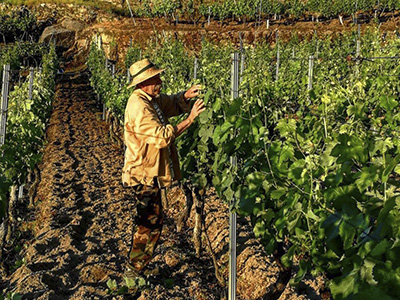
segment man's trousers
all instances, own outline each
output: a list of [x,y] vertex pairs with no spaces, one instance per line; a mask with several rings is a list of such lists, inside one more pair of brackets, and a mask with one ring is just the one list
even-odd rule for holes
[[151,260],[161,234],[163,223],[162,204],[161,195],[161,191],[158,187],[146,190],[143,186],[135,187],[135,198],[137,206],[137,213],[135,218],[136,228],[136,232],[133,234],[131,248],[128,255],[129,263],[136,271],[140,271],[146,267]]

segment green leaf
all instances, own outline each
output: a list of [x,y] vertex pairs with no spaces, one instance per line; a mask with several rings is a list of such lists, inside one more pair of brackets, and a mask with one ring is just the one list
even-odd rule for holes
[[359,179],[356,180],[356,184],[360,192],[362,192],[374,184],[377,180],[379,176],[379,175],[378,171],[379,167],[375,165],[371,165],[373,166],[361,168],[363,169],[362,170],[360,174]]
[[344,277],[336,278],[331,282],[330,287],[332,293],[334,297],[338,295],[341,295],[342,299],[345,299],[353,293],[357,292],[356,274],[351,274],[349,275]]
[[381,105],[386,111],[390,112],[395,108],[398,106],[398,102],[395,99],[397,98],[394,96],[382,95],[379,99]]
[[387,157],[386,160],[386,164],[387,164],[382,174],[382,181],[386,183],[389,177],[389,176],[394,169],[398,164],[400,161],[400,154],[397,155],[397,156],[391,159],[392,158]]
[[288,252],[283,255],[282,256],[280,259],[282,263],[285,267],[290,267],[293,263],[293,259],[296,248],[296,246],[294,245],[289,248]]
[[201,124],[206,124],[210,123],[210,119],[212,118],[213,112],[211,109],[206,109],[205,111],[201,113],[198,117],[200,125]]
[[219,144],[223,142],[227,139],[230,132],[230,128],[234,127],[232,126],[234,125],[228,122],[226,122],[220,126],[217,126],[214,131],[213,138],[214,145],[219,146]]
[[309,263],[308,262],[304,260],[300,260],[299,263],[299,269],[293,281],[292,282],[293,284],[297,284],[301,282],[302,278],[303,279],[307,272],[309,267]]
[[350,161],[354,159],[361,162],[365,162],[368,157],[368,148],[364,141],[359,138],[355,136],[351,136],[347,134],[341,134],[338,138],[338,143],[332,150],[331,155],[338,158],[336,163],[342,163],[346,161]]
[[385,222],[389,214],[396,205],[396,199],[400,199],[400,198],[391,197],[384,202],[384,207],[380,210],[378,218],[378,222],[381,223]]
[[284,195],[287,193],[287,188],[283,187],[279,187],[278,189],[272,191],[271,194],[271,198],[274,199],[279,199]]
[[299,159],[290,165],[288,174],[288,178],[297,180],[297,181],[303,178],[306,172],[305,165],[306,167],[306,163],[304,159]]
[[370,252],[370,256],[371,255],[375,257],[379,257],[383,254],[385,253],[391,248],[392,244],[392,243],[385,239],[378,243],[378,245]]
[[235,98],[229,106],[227,111],[226,112],[227,119],[228,118],[232,116],[236,116],[240,113],[240,109],[243,101],[243,99],[239,97],[237,98]]
[[342,239],[343,243],[343,246],[344,250],[351,248],[354,242],[356,231],[355,227],[350,225],[349,223],[344,221],[344,222],[341,223],[339,227],[339,234]]
[[115,279],[109,279],[106,284],[107,284],[107,285],[110,290],[116,290],[117,288],[117,283]]
[[373,153],[376,153],[378,151],[383,155],[388,149],[392,149],[394,145],[392,139],[389,137],[383,140],[378,140],[375,142],[374,149]]
[[259,172],[255,172],[246,176],[246,182],[250,190],[260,190],[261,187],[262,189],[263,184],[263,180],[264,182],[266,176],[263,173]]
[[125,275],[124,279],[125,283],[128,288],[132,288],[135,287],[135,278],[127,277]]
[[316,215],[313,211],[314,210],[310,209],[307,212],[306,217],[309,219],[311,219],[318,222],[322,219]]
[[375,285],[379,282],[375,281],[373,274],[373,268],[375,267],[376,263],[372,261],[368,260],[365,260],[363,265],[362,265],[360,270],[361,278],[371,285]]
[[296,125],[296,121],[293,119],[280,119],[276,127],[279,131],[281,135],[281,136],[285,137],[289,135],[290,133],[294,133],[295,132],[297,127]]

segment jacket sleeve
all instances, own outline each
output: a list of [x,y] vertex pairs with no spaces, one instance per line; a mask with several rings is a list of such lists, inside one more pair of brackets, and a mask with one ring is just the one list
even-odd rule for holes
[[160,98],[159,96],[158,100],[160,107],[160,108],[163,112],[166,118],[177,116],[181,114],[190,112],[190,103],[189,101],[185,101],[184,96],[185,92],[181,92],[179,93],[174,95],[170,95],[160,94]]
[[145,103],[144,105],[140,105],[134,109],[127,110],[125,118],[126,118],[125,125],[138,139],[143,141],[147,144],[153,145],[157,148],[161,149],[169,146],[175,138],[175,130],[173,126],[169,124],[163,126],[153,108],[152,108],[150,103]]

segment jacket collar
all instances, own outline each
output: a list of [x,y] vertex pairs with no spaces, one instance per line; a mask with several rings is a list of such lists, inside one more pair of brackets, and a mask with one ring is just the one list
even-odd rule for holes
[[141,89],[139,88],[138,88],[133,91],[139,95],[143,96],[150,101],[152,101],[153,97],[149,95]]

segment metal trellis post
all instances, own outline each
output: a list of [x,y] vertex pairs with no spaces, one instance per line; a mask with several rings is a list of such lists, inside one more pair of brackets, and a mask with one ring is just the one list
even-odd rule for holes
[[[229,292],[228,290],[229,295],[228,300],[236,300],[236,276],[237,272],[236,265],[237,267],[236,247],[237,239],[236,241],[237,233],[236,231],[237,227],[237,216],[235,211],[233,211],[234,201],[235,203],[235,197],[233,196],[231,205],[230,206],[230,216],[229,220],[230,230],[230,243],[229,247],[230,251],[229,262]],[[231,156],[230,161],[233,168],[236,168],[237,162],[235,157]]]
[[233,53],[231,56],[232,60],[231,77],[231,96],[233,100],[239,96],[239,71],[239,53]]
[[8,105],[9,83],[9,79],[10,65],[4,65],[3,73],[2,92],[2,100],[0,110],[1,114],[0,125],[0,146],[4,145],[6,132],[7,115]]
[[23,183],[20,187],[19,185],[18,198],[18,199],[22,199],[23,197],[24,188],[24,184]]
[[[237,263],[236,252],[236,238],[237,218],[236,213],[233,209],[235,202],[235,197],[233,196],[231,200],[230,211],[230,240],[229,247],[230,251],[229,256],[229,282],[228,299],[232,300],[236,299],[236,278],[237,272],[236,267]],[[238,98],[239,94],[239,53],[235,53],[230,57],[232,58],[231,79],[231,95],[232,99]],[[233,168],[236,168],[237,161],[235,156],[231,156],[230,160]]]
[[276,33],[276,40],[277,50],[277,54],[276,71],[276,76],[275,81],[278,81],[279,77],[279,73],[280,57],[280,53],[278,37],[278,30]]
[[198,59],[199,58],[195,57],[194,64],[194,80],[198,79],[197,78],[198,63]]
[[360,55],[361,41],[359,40],[357,40],[356,47],[356,74],[357,78],[359,74],[360,62]]
[[308,79],[308,90],[311,90],[313,87],[312,78],[313,80],[313,72],[314,60],[314,56],[312,55],[310,56],[309,57],[309,62]]
[[33,87],[34,72],[34,68],[32,67],[30,67],[30,72],[29,87],[29,96],[28,96],[30,100],[32,99]]

